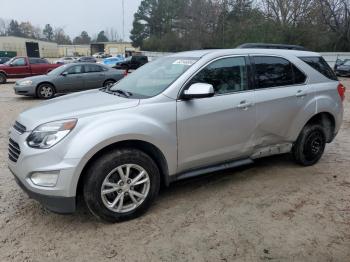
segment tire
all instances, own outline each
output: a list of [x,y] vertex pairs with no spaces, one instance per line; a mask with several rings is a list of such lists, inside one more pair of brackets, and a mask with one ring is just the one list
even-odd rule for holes
[[106,80],[103,85],[103,87],[109,88],[113,85],[115,85],[113,84],[117,81],[111,80]]
[[301,132],[297,140],[293,146],[292,151],[293,157],[296,162],[297,163],[303,166],[309,166],[313,165],[319,161],[323,154],[325,148],[326,142],[326,136],[324,130],[322,126],[317,124],[311,125],[306,125]]
[[[97,159],[92,164],[85,175],[83,189],[83,194],[86,205],[93,215],[100,219],[110,222],[119,222],[135,218],[145,213],[158,194],[160,185],[160,174],[157,166],[153,160],[146,154],[139,150],[127,148],[108,152]],[[129,174],[128,178],[123,180],[120,171],[120,167],[125,176],[129,167]],[[144,196],[143,198],[135,192]],[[138,185],[136,183],[144,182]],[[144,171],[142,176],[140,174]]]
[[0,73],[0,84],[5,84],[7,81],[6,75],[2,73]]
[[43,83],[45,84],[40,84],[37,88],[37,97],[41,99],[50,99],[54,97],[56,92],[54,86],[48,83]]

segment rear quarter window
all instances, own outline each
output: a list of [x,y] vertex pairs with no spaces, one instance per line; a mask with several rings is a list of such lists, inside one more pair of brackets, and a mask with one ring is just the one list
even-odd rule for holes
[[337,77],[326,61],[325,61],[323,57],[299,57],[299,59],[300,59],[312,67],[320,73],[329,79],[337,81],[338,79]]

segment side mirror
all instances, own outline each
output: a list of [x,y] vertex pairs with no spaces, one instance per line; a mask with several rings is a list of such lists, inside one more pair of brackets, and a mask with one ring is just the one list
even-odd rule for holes
[[194,83],[196,84],[192,84],[187,90],[185,90],[182,96],[183,99],[187,99],[200,98],[212,97],[214,94],[214,89],[212,85],[211,84],[203,83]]
[[68,75],[68,72],[63,72],[61,75],[65,77],[66,76]]

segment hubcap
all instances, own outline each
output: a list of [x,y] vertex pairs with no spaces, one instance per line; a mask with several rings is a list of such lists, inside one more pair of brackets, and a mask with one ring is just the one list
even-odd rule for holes
[[148,174],[145,169],[138,165],[134,164],[126,164],[118,166],[114,169],[107,175],[102,184],[101,189],[101,196],[103,204],[110,210],[117,213],[123,213],[131,211],[135,209],[142,204],[148,195],[150,188],[150,179]]
[[48,98],[52,96],[53,95],[53,91],[52,87],[48,86],[44,86],[42,87],[41,87],[40,91],[40,95],[43,97]]

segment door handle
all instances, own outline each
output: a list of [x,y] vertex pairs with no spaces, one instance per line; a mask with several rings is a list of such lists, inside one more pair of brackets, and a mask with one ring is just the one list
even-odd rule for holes
[[305,91],[301,90],[298,90],[295,96],[299,98],[305,97],[307,95]]
[[247,102],[246,100],[242,100],[244,101],[241,101],[239,105],[235,106],[239,109],[241,109],[246,110],[250,107],[254,105],[252,102]]

